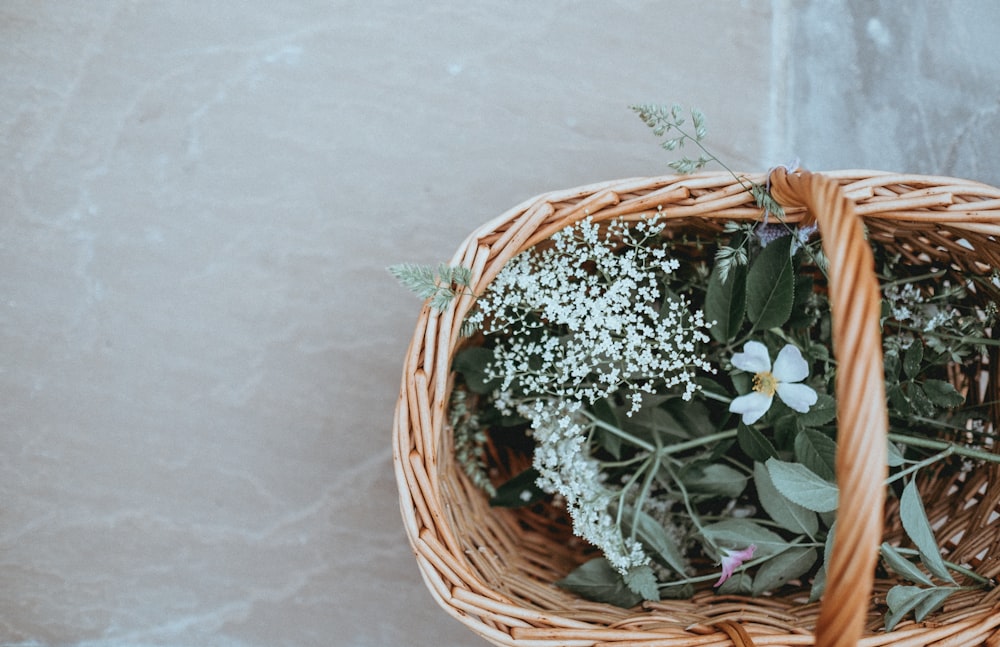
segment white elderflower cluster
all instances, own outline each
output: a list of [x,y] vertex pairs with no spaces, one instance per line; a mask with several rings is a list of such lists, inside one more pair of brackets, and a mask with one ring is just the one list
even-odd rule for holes
[[577,413],[554,402],[537,400],[532,404],[521,404],[517,411],[531,422],[536,446],[532,465],[541,473],[536,483],[542,490],[563,495],[572,520],[574,533],[602,550],[609,563],[624,574],[632,567],[648,564],[650,560],[639,542],[632,538],[624,536],[609,508],[618,493],[605,485],[598,461],[589,455],[586,445],[587,437],[587,421]]
[[905,284],[901,285],[894,284],[887,286],[884,290],[884,297],[892,317],[902,323],[912,325],[918,328],[922,328],[926,318],[923,316],[922,309],[924,298],[919,289],[914,284]]
[[470,321],[488,335],[502,333],[493,361],[487,368],[489,376],[502,382],[498,399],[501,404],[523,397],[554,397],[567,402],[578,401],[590,403],[617,393],[631,403],[630,413],[639,410],[643,393],[677,389],[687,401],[699,389],[694,380],[696,370],[715,372],[697,345],[709,341],[705,331],[710,326],[700,310],[693,311],[687,298],[664,295],[661,285],[680,265],[660,247],[646,244],[659,235],[663,225],[643,220],[631,230],[621,221],[612,222],[602,237],[598,225],[587,219],[554,235],[551,247],[521,253],[502,270],[478,303],[479,310]]

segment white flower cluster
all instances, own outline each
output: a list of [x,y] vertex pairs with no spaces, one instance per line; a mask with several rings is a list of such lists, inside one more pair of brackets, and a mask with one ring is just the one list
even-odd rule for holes
[[597,460],[590,456],[586,447],[588,422],[569,407],[561,407],[558,403],[537,400],[532,404],[522,404],[517,408],[520,414],[531,420],[536,444],[533,465],[541,474],[536,484],[547,492],[561,494],[564,498],[573,523],[574,533],[601,549],[609,563],[623,573],[632,567],[646,564],[650,561],[641,544],[633,538],[624,536],[611,511],[611,505],[618,493],[606,486]]
[[640,543],[624,534],[613,513],[613,504],[622,493],[604,482],[599,463],[590,453],[589,435],[593,427],[580,408],[612,395],[623,398],[632,414],[640,408],[643,394],[672,390],[688,401],[697,390],[696,371],[715,372],[697,346],[710,340],[705,333],[709,326],[700,310],[692,312],[687,299],[665,295],[662,286],[680,266],[660,245],[648,244],[660,235],[663,226],[653,221],[638,222],[632,230],[622,221],[611,222],[602,234],[599,225],[587,219],[554,235],[550,246],[524,252],[505,266],[478,302],[478,310],[471,322],[498,339],[487,375],[502,382],[494,397],[497,408],[506,413],[516,411],[530,421],[535,441],[534,467],[540,472],[539,488],[565,497],[576,534],[602,549],[609,562],[621,572],[650,561]]
[[555,397],[561,400],[591,403],[618,392],[631,401],[631,412],[639,410],[643,393],[653,393],[659,389],[679,389],[687,401],[699,387],[693,380],[696,369],[715,372],[696,345],[709,340],[702,311],[691,311],[689,302],[683,297],[664,297],[659,282],[680,267],[662,248],[645,244],[660,233],[663,225],[646,221],[636,224],[633,233],[623,221],[611,222],[602,239],[598,225],[588,219],[553,236],[551,248],[525,251],[505,266],[478,303],[479,310],[471,319],[487,334],[504,333],[488,371],[491,378],[502,379],[500,405],[512,397]]
[[884,297],[892,317],[902,323],[927,332],[932,332],[943,326],[952,322],[959,316],[958,311],[953,309],[942,309],[932,304],[928,303],[918,287],[912,284],[903,284],[902,286],[896,285],[887,286],[884,290]]

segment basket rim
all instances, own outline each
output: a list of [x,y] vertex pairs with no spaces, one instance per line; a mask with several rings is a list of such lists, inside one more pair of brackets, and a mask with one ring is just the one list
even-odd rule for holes
[[[619,641],[591,622],[582,622],[559,614],[521,607],[472,573],[462,561],[466,548],[449,524],[439,471],[442,459],[439,446],[450,384],[450,358],[456,349],[460,323],[472,300],[466,295],[441,314],[423,307],[407,354],[393,431],[394,462],[404,524],[424,580],[436,600],[448,613],[491,642],[508,645],[549,644],[593,644],[598,640]],[[761,212],[749,203],[744,189],[729,172],[707,172],[698,174],[623,178],[541,193],[522,202],[474,229],[458,248],[450,263],[470,267],[476,284],[486,285],[510,257],[557,229],[589,216],[602,219],[616,217],[639,218],[658,213],[665,218],[696,218],[720,220],[761,220]],[[848,196],[865,222],[880,221],[890,227],[941,227],[979,241],[1000,239],[1000,189],[977,181],[941,176],[847,169],[815,174],[836,182],[841,192]],[[990,609],[949,624],[952,638],[1000,626],[1000,612]],[[789,223],[811,217],[807,209],[799,207],[786,210]],[[761,183],[766,175],[747,173],[740,176]],[[752,634],[761,635],[762,628],[748,623]],[[889,634],[902,638],[905,626]],[[642,635],[643,639],[659,637],[655,632]],[[628,636],[636,640],[635,629],[628,629]]]

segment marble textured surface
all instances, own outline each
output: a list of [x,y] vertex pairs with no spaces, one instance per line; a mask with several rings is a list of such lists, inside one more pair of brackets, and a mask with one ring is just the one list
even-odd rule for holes
[[[961,173],[996,183],[995,133],[974,134],[976,118],[996,121],[998,60],[976,52],[997,46],[973,12],[999,17],[988,2],[917,8],[903,16],[864,2],[624,2],[470,3],[385,1],[36,3],[20,0],[0,6],[0,371],[0,645],[113,647],[118,645],[438,647],[485,644],[439,610],[423,587],[399,519],[388,441],[401,361],[419,305],[383,269],[392,262],[445,260],[472,226],[537,193],[612,178],[661,173],[670,159],[625,106],[642,101],[684,101],[707,111],[713,148],[735,167],[760,170],[798,153],[813,167],[864,166]],[[966,30],[961,42],[935,49],[927,33],[943,23]]]

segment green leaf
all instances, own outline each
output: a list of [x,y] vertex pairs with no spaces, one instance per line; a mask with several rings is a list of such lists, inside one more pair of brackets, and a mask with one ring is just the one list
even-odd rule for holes
[[828,481],[835,482],[835,463],[837,447],[836,442],[823,433],[812,429],[805,429],[795,437],[794,450],[796,459],[815,473]]
[[919,340],[915,340],[906,350],[903,359],[903,370],[907,377],[911,379],[915,378],[919,373],[923,356],[923,345]]
[[905,462],[904,455],[896,444],[890,441],[888,444],[888,460],[887,462],[889,467],[901,467]]
[[747,274],[747,315],[754,328],[759,330],[782,326],[789,319],[794,298],[794,275],[790,254],[791,236],[785,236],[770,243],[753,262]]
[[900,497],[900,514],[901,522],[905,531],[920,553],[923,564],[936,576],[951,583],[955,581],[945,565],[935,538],[919,493],[915,481],[911,480],[904,489]]
[[749,519],[728,519],[704,526],[701,531],[711,543],[721,547],[726,547],[734,549],[743,549],[752,544],[756,544],[755,558],[772,556],[785,550],[790,545],[781,536],[761,526]]
[[664,408],[662,398],[648,396],[643,398],[643,402],[641,408],[631,416],[619,417],[619,421],[622,429],[645,440],[652,442],[654,438],[658,437],[662,440],[666,440],[670,437],[678,439],[687,439],[691,437],[689,429],[670,412]]
[[[774,431],[775,445],[779,451],[789,451],[793,449],[794,441],[803,430],[798,413],[787,414],[774,420]],[[777,401],[772,406],[772,410],[777,409],[779,402]]]
[[948,587],[940,586],[928,591],[923,598],[918,604],[914,610],[914,615],[917,622],[922,621],[932,612],[942,605],[949,596],[959,590],[959,587]]
[[838,503],[839,491],[837,487],[821,477],[804,465],[797,463],[784,462],[771,457],[766,463],[769,472],[774,485],[786,498],[802,506],[815,512],[830,512],[836,509]]
[[887,396],[890,404],[895,411],[902,416],[909,416],[912,409],[909,402],[900,384],[894,384],[887,389]]
[[748,477],[743,473],[723,464],[716,463],[705,465],[692,464],[682,470],[678,477],[690,494],[705,494],[736,498],[740,496],[745,488]]
[[825,591],[827,576],[826,564],[824,561],[821,565],[813,579],[813,581],[810,592],[809,601],[811,603],[819,601]]
[[799,274],[795,276],[794,289],[794,299],[791,316],[785,326],[789,328],[802,328],[810,326],[815,323],[816,315],[807,308],[807,306],[813,291],[813,278],[807,274]]
[[914,586],[896,585],[889,590],[886,597],[886,603],[889,608],[885,621],[886,631],[891,631],[899,621],[903,619],[910,610],[914,612],[915,619],[919,622],[925,619],[927,615],[936,609],[953,593],[961,589],[957,587],[944,587],[922,588]]
[[581,565],[564,578],[556,582],[557,585],[590,600],[611,604],[624,608],[631,608],[643,600],[642,596],[630,590],[623,577],[604,557],[593,559]]
[[651,567],[647,565],[641,565],[629,569],[623,576],[626,585],[630,591],[641,596],[645,600],[659,600],[659,594],[656,577]]
[[923,390],[932,403],[940,407],[949,408],[955,407],[964,403],[965,399],[955,388],[953,385],[946,381],[934,379],[928,379],[923,384]]
[[917,415],[928,417],[932,415],[934,411],[934,406],[932,402],[921,386],[914,382],[908,382],[907,394],[910,404]]
[[923,597],[925,590],[915,586],[896,585],[889,589],[886,598],[886,603],[889,609],[885,617],[885,631],[892,631],[902,618],[917,606]]
[[932,580],[915,565],[904,556],[894,547],[887,543],[883,543],[880,550],[882,558],[885,562],[888,569],[911,582],[922,584],[929,586],[933,586]]
[[636,512],[633,508],[628,507],[623,510],[623,532],[627,535],[631,534],[635,523],[636,536],[650,554],[659,561],[681,575],[686,571],[688,564],[681,550],[667,534],[665,530],[658,522],[645,512],[641,511]]
[[901,364],[897,350],[890,350],[885,353],[883,357],[885,375],[887,383],[894,384],[898,382],[901,369]]
[[494,354],[492,350],[479,346],[473,346],[462,349],[456,354],[452,363],[452,370],[462,374],[470,391],[479,394],[490,393],[500,385],[500,378],[490,379],[487,375],[487,366],[494,360]]
[[822,562],[814,579],[809,598],[810,602],[818,601],[824,593],[827,579],[827,565],[829,561],[835,537],[836,523],[834,522],[829,528],[825,542],[824,547]]
[[808,547],[793,547],[769,560],[759,567],[755,574],[753,584],[753,595],[758,596],[776,589],[788,582],[801,576],[810,570],[816,562],[818,554],[814,548]]
[[699,400],[685,401],[680,398],[674,398],[665,402],[662,406],[668,412],[676,423],[678,432],[685,437],[698,437],[708,435],[717,431],[717,426],[712,422],[709,410],[705,403]]
[[[621,459],[622,438],[618,435],[599,427],[595,431],[595,436],[600,446],[617,459]],[[617,414],[607,398],[601,398],[595,402],[591,407],[591,411],[597,419],[615,428],[620,428],[620,425]]]
[[495,495],[490,501],[490,506],[515,508],[530,505],[542,499],[546,494],[535,484],[540,475],[536,469],[530,468],[517,475],[498,487]]
[[753,578],[743,570],[734,574],[721,585],[717,590],[717,594],[722,595],[742,595],[747,596],[752,595],[753,589]]
[[816,427],[823,425],[835,419],[836,415],[836,400],[828,394],[820,393],[816,403],[805,413],[798,414],[802,425],[807,427],[811,426]]
[[726,343],[735,338],[741,328],[746,310],[746,270],[744,266],[730,265],[729,275],[726,281],[722,282],[720,269],[718,265],[713,268],[706,291],[704,312],[706,320],[717,322],[709,331],[712,337],[720,343]]
[[742,451],[755,461],[763,462],[772,457],[777,457],[778,453],[771,441],[755,428],[746,425],[740,422],[737,431],[737,441]]
[[769,516],[782,527],[797,534],[805,534],[811,537],[815,536],[819,528],[819,522],[816,513],[784,497],[775,487],[766,466],[761,462],[754,462],[754,481],[760,503]]

